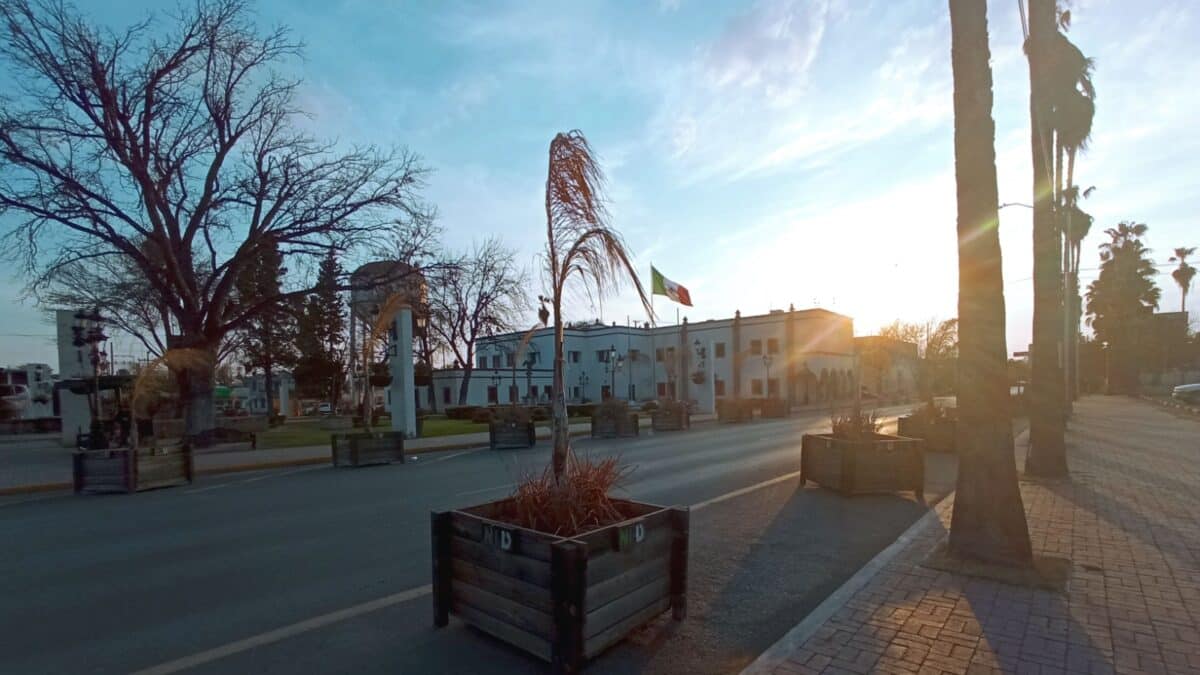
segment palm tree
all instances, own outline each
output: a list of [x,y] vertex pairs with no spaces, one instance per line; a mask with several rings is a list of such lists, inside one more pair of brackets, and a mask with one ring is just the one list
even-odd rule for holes
[[1187,263],[1187,257],[1196,253],[1196,247],[1180,247],[1174,249],[1174,255],[1169,258],[1169,262],[1179,262],[1178,267],[1170,273],[1182,291],[1181,302],[1181,312],[1186,312],[1186,297],[1189,292],[1191,283],[1196,273],[1196,268]]
[[1025,465],[1026,473],[1044,476],[1062,476],[1067,474],[1065,447],[1065,388],[1060,349],[1064,335],[1062,260],[1062,243],[1056,220],[1053,176],[1052,151],[1055,46],[1058,33],[1054,0],[1029,0],[1029,38],[1027,44],[1031,85],[1030,107],[1033,174],[1033,257],[1034,305],[1030,400],[1030,448]]
[[948,549],[956,557],[1012,566],[1029,566],[1032,560],[1031,543],[1017,479],[1008,397],[1002,257],[998,232],[998,198],[992,111],[992,81],[985,0],[950,0],[955,123],[954,141],[956,174],[959,289],[958,326],[958,398],[960,462]]
[[1089,321],[1100,341],[1108,344],[1108,357],[1107,392],[1111,394],[1135,393],[1137,368],[1135,349],[1136,331],[1140,322],[1157,308],[1161,293],[1154,280],[1157,272],[1149,251],[1140,240],[1149,229],[1145,224],[1123,221],[1115,228],[1105,229],[1110,240],[1100,245],[1101,267],[1099,277],[1089,285],[1086,296]]
[[543,303],[539,317],[545,322],[552,317],[555,331],[553,377],[553,470],[557,481],[565,468],[569,449],[569,440],[564,377],[562,301],[568,282],[578,275],[588,297],[598,298],[618,288],[623,278],[631,281],[647,314],[653,318],[650,301],[633,267],[630,253],[618,232],[610,225],[605,204],[603,172],[583,134],[577,130],[557,134],[550,144],[545,199],[547,225],[546,272],[550,295],[538,299]]

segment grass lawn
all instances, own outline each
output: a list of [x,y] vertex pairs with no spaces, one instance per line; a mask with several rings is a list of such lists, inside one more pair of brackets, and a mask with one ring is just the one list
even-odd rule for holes
[[[321,445],[328,444],[331,432],[320,428],[320,420],[316,418],[288,420],[285,424],[265,432],[260,432],[257,437],[258,447],[262,449],[282,448]],[[487,425],[475,423],[468,420],[453,420],[439,415],[426,418],[423,425],[423,438],[487,432]],[[586,417],[570,418],[571,423],[587,421]],[[549,426],[549,420],[535,423],[540,427]],[[386,418],[381,425],[384,429],[389,428]]]

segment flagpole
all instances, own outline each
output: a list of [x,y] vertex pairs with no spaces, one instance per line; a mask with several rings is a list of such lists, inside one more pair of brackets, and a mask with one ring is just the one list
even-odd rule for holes
[[654,309],[654,297],[655,297],[653,285],[654,275],[654,268],[651,261],[652,274],[651,287],[651,317],[650,327],[652,346],[650,355],[651,365],[651,389],[656,401],[658,397],[657,380],[657,361],[656,340],[655,336],[657,320],[656,313]]

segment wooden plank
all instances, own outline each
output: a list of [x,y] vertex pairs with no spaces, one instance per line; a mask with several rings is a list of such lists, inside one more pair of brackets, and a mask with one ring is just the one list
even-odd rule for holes
[[551,616],[547,613],[506,598],[464,581],[455,580],[451,585],[452,603],[459,602],[472,606],[499,620],[537,636],[549,639],[553,634],[553,624]]
[[[496,531],[501,530],[508,532],[511,539],[511,547],[510,552],[547,562],[550,560],[550,543],[559,538],[522,528],[463,512],[454,512],[451,517],[451,526],[456,536],[493,547],[498,544],[484,539],[497,536]],[[491,532],[485,535],[485,531],[490,528]]]
[[669,552],[672,538],[670,530],[661,529],[648,533],[646,540],[625,551],[608,551],[588,560],[588,584],[594,585],[620,575],[644,562],[657,558],[665,558]]
[[431,512],[431,542],[432,564],[432,595],[435,627],[445,627],[448,623],[450,607],[451,563],[449,512]]
[[494,571],[462,559],[451,560],[452,578],[457,582],[462,581],[484,589],[497,595],[549,614],[552,610],[550,594],[548,589]]
[[659,509],[645,514],[586,533],[571,538],[584,542],[588,545],[589,557],[593,558],[607,551],[612,550],[619,537],[621,529],[632,527],[640,522],[647,540],[660,531],[670,529],[670,509]]
[[589,609],[587,613],[585,632],[587,637],[591,638],[627,618],[658,599],[669,599],[670,584],[668,578],[664,576],[652,580],[646,584],[619,596],[611,602],[599,607]]
[[551,649],[550,642],[544,638],[537,636],[494,618],[485,612],[471,605],[458,601],[453,601],[451,607],[451,611],[465,622],[503,641],[513,645],[542,659],[548,663],[551,659]]
[[589,583],[586,596],[586,608],[598,608],[613,601],[622,595],[661,577],[668,577],[670,570],[670,560],[668,556],[663,556],[650,559],[618,575],[598,583]]
[[670,598],[661,598],[600,633],[586,640],[584,652],[585,658],[593,658],[609,647],[623,639],[634,630],[670,608]]
[[456,536],[451,536],[451,553],[453,558],[466,560],[504,575],[538,586],[549,588],[551,581],[550,565],[546,562],[518,555],[514,555]]
[[584,660],[584,624],[587,553],[586,544],[568,539],[553,546],[551,566],[553,576],[551,590],[553,609],[554,628],[552,646],[552,668],[557,673],[577,673],[582,668]]

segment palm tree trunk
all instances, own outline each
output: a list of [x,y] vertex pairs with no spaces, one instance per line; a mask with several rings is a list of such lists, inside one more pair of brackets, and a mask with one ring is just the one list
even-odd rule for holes
[[1031,543],[1016,474],[1007,379],[1007,358],[1001,248],[998,233],[998,199],[992,111],[992,81],[987,32],[986,0],[950,0],[954,89],[959,295],[958,421],[960,461],[948,548],[953,556],[1005,565],[1028,566],[1032,560]]
[[1048,52],[1050,38],[1056,30],[1055,0],[1029,0],[1030,41],[1029,48],[1031,91],[1030,103],[1034,201],[1033,228],[1034,297],[1033,341],[1030,389],[1030,447],[1025,466],[1026,473],[1049,477],[1066,475],[1064,388],[1062,353],[1063,319],[1062,315],[1061,238],[1055,223],[1052,179],[1048,144],[1051,138],[1048,110]]
[[554,293],[553,304],[554,332],[553,405],[553,427],[552,431],[553,443],[552,466],[556,481],[560,480],[565,469],[569,447],[569,435],[564,372],[564,329],[561,310],[561,292]]

